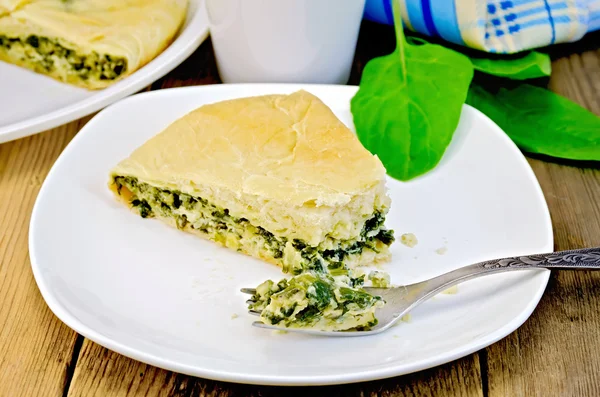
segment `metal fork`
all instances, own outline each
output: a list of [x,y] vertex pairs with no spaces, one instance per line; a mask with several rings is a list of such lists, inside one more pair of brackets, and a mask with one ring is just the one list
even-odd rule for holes
[[[388,288],[363,287],[365,291],[373,295],[381,296],[386,303],[383,308],[377,309],[376,314],[379,324],[366,331],[326,331],[311,329],[279,327],[265,324],[259,321],[254,322],[253,325],[261,328],[327,336],[362,336],[378,334],[388,329],[417,306],[437,294],[459,283],[483,276],[514,270],[543,269],[596,270],[600,270],[600,247],[563,251],[551,253],[496,259],[469,265],[427,280],[417,283],[403,286]],[[242,292],[254,295],[256,289],[242,288]],[[249,310],[250,314],[260,316],[260,311]]]

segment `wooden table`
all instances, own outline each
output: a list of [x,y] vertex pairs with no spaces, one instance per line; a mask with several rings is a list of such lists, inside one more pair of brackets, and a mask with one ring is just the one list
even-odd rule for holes
[[[492,346],[464,358],[433,369],[391,379],[357,384],[307,389],[251,386],[212,381],[181,375],[140,363],[110,351],[76,334],[53,315],[41,297],[32,275],[28,255],[28,227],[31,211],[42,181],[65,146],[91,117],[82,119],[31,137],[0,145],[0,396],[161,395],[260,396],[283,395],[427,396],[436,395],[463,396],[600,396],[600,273],[554,271],[544,296],[531,318],[515,332]],[[552,216],[557,250],[600,245],[600,173],[597,164],[583,164],[529,159],[544,191]],[[587,36],[581,43],[557,46],[552,49],[554,60],[550,87],[600,115],[600,33]],[[210,42],[206,41],[194,55],[174,71],[151,86],[148,90],[180,86],[219,83]],[[363,65],[371,58],[391,52],[395,45],[393,33],[389,27],[366,23],[362,27],[351,83],[357,85]]]

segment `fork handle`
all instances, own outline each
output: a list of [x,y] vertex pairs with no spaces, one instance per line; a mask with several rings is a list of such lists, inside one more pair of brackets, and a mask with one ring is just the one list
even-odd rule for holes
[[583,270],[600,270],[600,247],[562,251],[550,253],[505,258],[486,261],[463,267],[423,282],[416,284],[422,292],[422,298],[429,297],[452,286],[465,281],[482,276],[492,274],[515,270],[536,269],[560,269]]
[[540,254],[514,257],[492,260],[483,262],[473,265],[482,270],[492,270],[497,269],[498,271],[505,270],[537,268],[558,269],[563,269],[600,270],[600,246],[593,248],[579,249]]

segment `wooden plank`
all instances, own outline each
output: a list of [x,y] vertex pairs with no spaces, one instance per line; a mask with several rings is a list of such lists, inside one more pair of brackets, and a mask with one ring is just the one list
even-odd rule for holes
[[[525,395],[530,396],[549,396],[600,395],[600,384],[598,380],[600,365],[600,272],[557,271],[553,273],[548,287],[540,303],[529,320],[514,333],[497,343],[487,348],[487,364],[482,371],[487,371],[489,396]],[[547,163],[536,160],[531,162],[543,188],[551,209],[555,231],[556,250],[600,245],[600,172],[596,170],[583,170],[573,167]]]
[[221,82],[217,69],[211,40],[208,38],[195,52],[173,71],[157,81],[152,86],[152,90],[187,86],[216,84]]
[[[299,387],[274,387],[246,385],[207,380],[174,373],[137,362],[110,351],[85,339],[69,392],[68,397],[89,396],[150,396],[154,395],[177,396],[210,396],[214,397],[239,396],[307,396],[307,389]],[[459,397],[483,396],[477,355],[471,355],[455,362],[432,369],[409,375],[386,380],[348,385],[322,387],[309,389],[312,396],[424,396],[449,395]]]
[[[552,275],[549,285],[539,305],[529,320],[516,332],[486,349],[487,360],[482,360],[483,370],[487,375],[489,396],[525,395],[530,396],[571,396],[578,395],[595,396],[600,395],[600,384],[597,379],[600,372],[600,311],[600,272],[555,271]],[[530,159],[530,163],[540,182],[550,209],[554,227],[555,249],[559,250],[595,246],[600,246],[600,171],[597,164]],[[552,89],[600,115],[600,51],[596,49],[582,52],[575,51],[553,62],[553,73],[550,83]],[[582,42],[579,46],[586,47],[588,42]],[[600,39],[599,34],[590,37]]]
[[28,226],[34,201],[49,169],[65,146],[87,120],[82,120],[35,136],[0,145],[0,336],[0,396],[60,396],[73,371],[72,355],[77,341],[77,334],[57,319],[45,304],[33,279],[28,254]]
[[0,396],[60,396],[68,390],[83,339],[54,316],[44,301],[34,280],[28,254],[28,235],[30,218],[34,203],[42,183],[54,162],[70,141],[92,116],[88,116],[79,120],[33,136],[0,145]]
[[600,31],[589,34],[579,42],[571,44],[563,44],[551,49],[551,54],[555,58],[552,64],[552,74],[549,85],[550,89],[578,103],[589,110],[600,115]]

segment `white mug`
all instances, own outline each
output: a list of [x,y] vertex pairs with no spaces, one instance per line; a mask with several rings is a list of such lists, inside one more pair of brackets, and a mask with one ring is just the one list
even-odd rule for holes
[[220,77],[226,83],[260,82],[340,84],[344,84],[348,82],[365,3],[365,0],[205,0],[210,27],[210,31]]

